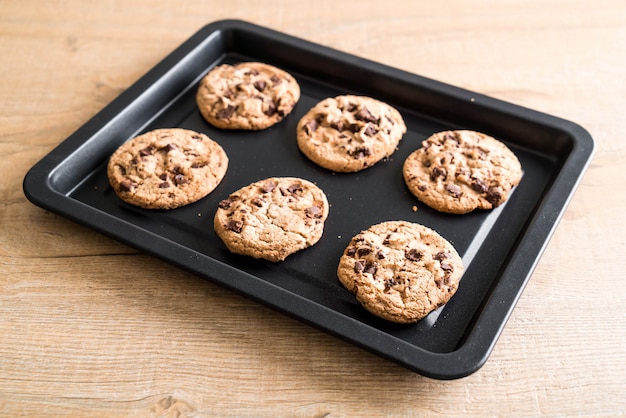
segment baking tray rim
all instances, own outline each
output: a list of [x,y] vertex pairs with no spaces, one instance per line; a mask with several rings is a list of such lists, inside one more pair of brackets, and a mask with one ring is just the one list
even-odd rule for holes
[[[49,210],[209,280],[399,364],[422,375],[439,379],[452,379],[466,376],[478,370],[487,360],[565,210],[594,154],[594,142],[588,132],[575,123],[477,93],[391,67],[240,20],[227,19],[211,23],[200,29],[45,156],[29,170],[24,179],[23,188],[26,197],[36,205]],[[230,265],[206,256],[212,268],[212,273],[179,261],[198,256],[197,252],[159,235],[77,200],[55,189],[53,178],[55,171],[96,133],[102,130],[169,71],[203,42],[208,42],[212,34],[229,30],[248,32],[311,50],[315,53],[339,58],[412,83],[428,84],[427,88],[440,94],[473,99],[485,108],[514,114],[528,121],[550,127],[567,134],[571,139],[571,149],[545,194],[517,241],[517,246],[504,268],[463,343],[454,351],[442,353],[430,351],[385,333],[386,342],[394,343],[384,347],[373,346],[364,341],[370,338],[378,338],[381,331],[288,290],[262,280]],[[328,328],[319,318],[341,318],[341,327]],[[121,236],[114,232],[116,225],[130,227],[135,233],[130,236]],[[156,237],[158,245],[167,249],[167,253],[162,253],[152,245],[144,245],[148,236]],[[219,278],[223,273],[226,277],[234,273],[248,280],[234,283]],[[264,294],[271,292],[281,294],[281,303],[275,303],[273,298],[265,298]],[[312,312],[293,312],[292,306],[303,306]]]

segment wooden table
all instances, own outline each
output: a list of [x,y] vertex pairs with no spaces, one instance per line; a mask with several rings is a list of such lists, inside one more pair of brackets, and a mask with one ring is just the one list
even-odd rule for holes
[[[0,0],[0,299],[0,416],[365,416],[369,415],[456,416],[618,415],[626,413],[626,196],[621,187],[626,179],[625,101],[626,91],[626,3],[622,1],[467,1],[429,2],[285,1],[252,2],[136,0],[113,2]],[[465,379],[438,382],[418,375],[31,204],[22,193],[22,181],[28,169],[205,23],[226,18],[239,18],[399,68],[578,122],[594,136],[598,148],[590,167],[485,367]]]

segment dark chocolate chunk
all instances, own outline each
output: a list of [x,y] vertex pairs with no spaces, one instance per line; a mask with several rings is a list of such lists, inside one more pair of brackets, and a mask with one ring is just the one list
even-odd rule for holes
[[446,185],[446,189],[453,197],[457,198],[461,196],[462,195],[462,191],[460,187],[457,185],[453,183],[449,183]]
[[177,186],[185,184],[188,184],[189,182],[186,177],[182,174],[176,174],[173,179],[174,182]]
[[354,267],[354,271],[357,273],[360,273],[364,271],[365,269],[366,264],[365,261],[361,260],[356,260],[355,263]]
[[221,209],[228,209],[231,205],[233,201],[233,199],[229,197],[229,198],[221,200],[218,204],[218,207]]
[[309,134],[316,131],[318,126],[318,122],[314,119],[312,119],[309,123],[305,125],[305,127],[308,131]]
[[258,80],[254,82],[253,85],[257,90],[261,92],[264,90],[266,86],[266,82],[262,80]]
[[148,156],[154,154],[155,150],[155,148],[151,145],[149,146],[148,146],[139,151],[140,156]]
[[281,107],[281,101],[279,98],[275,103],[276,108],[276,112],[281,118],[286,116],[285,110]]
[[449,272],[453,271],[453,265],[446,261],[444,261],[440,264],[443,271]]
[[275,75],[273,75],[270,79],[274,85],[275,85],[279,84],[282,80],[279,76]]
[[488,189],[485,199],[495,207],[501,204],[503,200],[502,190],[498,187],[497,186],[493,186]]
[[451,256],[451,254],[449,252],[445,251],[439,251],[434,257],[435,260],[442,261],[450,258]]
[[420,261],[424,255],[416,249],[410,249],[406,251],[405,252],[405,256],[408,260],[413,261]]
[[308,207],[305,211],[306,216],[313,219],[314,218],[321,218],[322,214],[322,212],[319,207],[315,206]]
[[368,124],[365,129],[364,134],[368,136],[372,136],[376,134],[378,131],[378,130],[374,125],[370,124]]
[[447,140],[455,142],[458,144],[459,143],[459,139],[457,138],[456,133],[451,132],[447,132],[444,136],[444,140]]
[[236,111],[237,107],[229,104],[226,108],[222,109],[217,112],[216,117],[219,119],[227,119],[231,117],[234,113]]
[[342,121],[335,121],[330,124],[330,127],[340,132],[341,132],[346,129],[346,126],[344,122]]
[[480,179],[474,179],[471,184],[472,189],[477,192],[482,193],[484,193],[488,191],[488,186],[486,182],[484,180]]
[[365,268],[364,272],[367,273],[374,275],[376,274],[377,270],[377,265],[374,263],[368,263],[365,267]]
[[348,130],[353,133],[355,133],[359,132],[361,128],[359,124],[357,123],[352,123],[347,126],[347,130]]
[[242,231],[243,227],[243,222],[235,220],[230,220],[227,224],[225,229],[230,230],[234,232],[239,233]]
[[166,152],[170,152],[170,151],[178,149],[178,147],[177,145],[172,143],[168,143],[167,145],[160,149]]
[[267,109],[262,112],[267,116],[272,116],[277,113],[277,108],[276,104],[273,101],[269,100],[271,101],[267,102]]
[[159,184],[159,188],[168,188],[170,187],[170,183],[166,181],[163,182]]
[[377,264],[375,263],[369,263],[363,260],[356,260],[355,262],[354,271],[357,273],[368,273],[374,275],[376,274],[377,270]]
[[361,121],[377,123],[378,119],[374,117],[368,109],[364,107],[355,114],[356,119]]
[[372,253],[372,249],[368,247],[361,247],[359,248],[358,248],[356,253],[357,255],[357,257],[362,257]]
[[294,194],[301,193],[303,190],[302,185],[299,183],[292,183],[287,189],[288,192],[292,194]]
[[120,190],[128,192],[132,190],[134,188],[134,184],[130,179],[126,179],[120,182]]
[[387,234],[387,235],[383,241],[384,246],[385,245],[387,245],[391,244],[391,243],[390,239],[392,235],[391,234]]
[[208,161],[199,161],[192,163],[190,167],[195,169],[204,167],[208,165],[209,164]]
[[274,190],[276,186],[276,185],[273,181],[269,181],[265,183],[264,183],[262,187],[262,191],[265,193],[268,193]]
[[358,147],[353,150],[349,151],[348,154],[349,155],[354,158],[358,159],[369,156],[372,152],[366,147]]
[[447,177],[447,172],[444,168],[437,166],[436,166],[432,169],[430,177],[433,181],[439,177],[443,177],[444,181]]

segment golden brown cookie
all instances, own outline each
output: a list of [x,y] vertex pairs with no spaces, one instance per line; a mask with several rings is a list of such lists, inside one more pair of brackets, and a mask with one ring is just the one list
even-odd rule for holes
[[387,104],[369,97],[348,95],[324,99],[302,117],[297,126],[297,140],[300,150],[311,160],[322,167],[338,172],[356,172],[371,166],[392,154],[406,131],[406,127],[402,117],[396,109]]
[[501,142],[487,135],[478,132],[466,130],[438,132],[422,142],[422,147],[408,156],[403,167],[403,176],[408,188],[419,200],[438,211],[456,214],[463,214],[478,209],[491,209],[500,205],[508,199],[509,191],[521,181],[522,173],[521,164],[513,152]]
[[444,304],[455,294],[464,270],[462,260],[452,245],[436,232],[422,225],[403,221],[388,221],[373,226],[355,236],[345,250],[340,260],[337,272],[339,280],[369,312],[384,319],[399,323],[413,323],[423,318],[435,309]]
[[196,97],[198,107],[203,117],[210,123],[216,127],[224,129],[234,129],[259,130],[267,128],[277,123],[290,113],[300,97],[300,88],[295,78],[285,71],[267,64],[256,62],[245,62],[234,65],[224,64],[212,69],[201,81]]
[[275,262],[284,260],[287,256],[317,243],[323,234],[324,224],[329,212],[328,201],[323,191],[314,184],[301,178],[283,177],[275,177],[259,181],[238,190],[220,202],[214,218],[214,230],[231,252],[263,259]]
[[185,129],[172,128],[154,130],[134,138],[120,146],[110,158],[107,169],[108,179],[115,193],[125,202],[147,209],[172,209],[192,203],[204,197],[214,190],[224,177],[228,166],[228,158],[221,146],[206,135]]

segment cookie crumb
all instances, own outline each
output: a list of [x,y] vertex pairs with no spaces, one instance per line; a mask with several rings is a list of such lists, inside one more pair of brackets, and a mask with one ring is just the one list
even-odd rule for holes
[[417,206],[413,205],[415,206],[412,206],[412,210],[413,212],[417,212],[418,209]]

